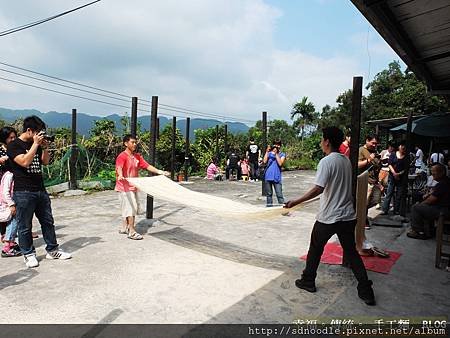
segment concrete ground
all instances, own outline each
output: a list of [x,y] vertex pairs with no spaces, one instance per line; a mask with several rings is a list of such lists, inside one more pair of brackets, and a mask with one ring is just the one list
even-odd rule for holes
[[[45,260],[45,246],[41,237],[35,241],[40,267],[27,270],[21,258],[0,258],[0,301],[8,311],[2,311],[2,323],[277,323],[289,323],[302,318],[338,318],[361,317],[366,322],[372,322],[377,318],[419,318],[434,316],[447,316],[450,312],[450,273],[434,268],[435,240],[422,241],[406,238],[405,228],[375,226],[366,233],[376,246],[403,253],[389,275],[367,272],[374,283],[378,306],[368,307],[357,297],[355,280],[350,270],[339,266],[320,265],[317,282],[318,293],[311,294],[295,287],[294,282],[305,265],[298,257],[307,252],[310,234],[318,204],[314,203],[289,217],[254,222],[250,219],[233,220],[159,200],[155,201],[154,220],[148,221],[142,216],[138,217],[138,230],[145,236],[143,241],[131,241],[117,231],[120,221],[117,194],[111,190],[77,197],[55,198],[52,202],[59,243],[63,249],[73,253],[73,259],[66,261]],[[265,201],[261,197],[261,184],[248,182],[211,182],[197,177],[187,188],[252,204],[264,205]],[[285,172],[283,186],[286,199],[297,196],[307,190],[313,181],[314,171]]]

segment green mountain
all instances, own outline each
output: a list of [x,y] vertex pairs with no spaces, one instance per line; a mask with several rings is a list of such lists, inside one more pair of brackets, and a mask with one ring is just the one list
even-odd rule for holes
[[[70,113],[62,113],[53,111],[44,113],[34,109],[15,110],[4,108],[0,108],[0,119],[9,122],[13,122],[17,119],[26,117],[31,115],[35,115],[39,117],[46,123],[49,128],[54,128],[65,127],[70,128],[72,118]],[[89,131],[92,127],[95,121],[101,119],[106,119],[114,121],[116,126],[117,130],[121,130],[121,115],[113,114],[105,117],[101,117],[89,115],[83,113],[77,112],[77,130],[79,134],[89,136]],[[212,127],[224,125],[224,122],[211,119],[191,118],[190,133],[190,139],[194,140],[194,130],[199,129],[206,129]],[[228,131],[232,133],[246,133],[249,129],[248,125],[237,122],[225,122],[228,126]],[[137,117],[141,125],[143,130],[150,130],[150,115]],[[168,124],[172,123],[171,119],[160,115],[160,131]],[[177,119],[177,126],[185,135],[186,127],[186,119]]]

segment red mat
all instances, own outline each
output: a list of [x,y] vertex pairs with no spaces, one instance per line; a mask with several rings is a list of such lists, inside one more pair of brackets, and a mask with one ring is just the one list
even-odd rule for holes
[[[390,254],[390,258],[383,258],[376,256],[361,256],[362,260],[367,270],[369,270],[380,273],[388,274],[393,266],[402,254],[398,252],[386,251]],[[343,250],[339,243],[327,243],[324,249],[323,254],[321,258],[321,263],[333,265],[338,265],[342,264]],[[299,259],[306,260],[307,255],[303,255]]]

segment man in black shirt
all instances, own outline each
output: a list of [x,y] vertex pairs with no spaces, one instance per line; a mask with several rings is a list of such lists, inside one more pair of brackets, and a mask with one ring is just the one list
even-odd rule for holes
[[425,195],[423,202],[416,204],[412,207],[411,226],[411,230],[407,234],[408,237],[416,239],[426,239],[430,237],[430,230],[433,225],[434,220],[438,219],[442,211],[448,212],[450,205],[450,180],[446,175],[445,167],[439,163],[435,163],[431,169],[431,172],[434,180],[438,182],[430,194]]
[[248,147],[247,150],[246,155],[248,159],[250,167],[250,180],[256,180],[258,179],[257,175],[258,167],[258,161],[261,156],[261,150],[260,150],[258,145],[256,144],[255,143],[253,138],[250,138],[250,142]]
[[235,150],[232,150],[228,155],[227,161],[226,174],[226,179],[230,179],[230,173],[232,170],[236,170],[237,174],[237,179],[239,180],[241,176],[240,159],[239,155],[238,154]]
[[44,240],[46,243],[47,259],[70,259],[71,255],[58,249],[50,200],[44,186],[41,167],[49,163],[50,157],[47,147],[48,143],[45,138],[45,124],[38,116],[31,116],[24,119],[23,126],[23,133],[15,140],[8,144],[7,154],[11,161],[11,167],[14,177],[14,187],[13,198],[16,204],[16,217],[18,225],[19,245],[24,257],[25,263],[28,268],[36,267],[40,264],[37,260],[31,232],[33,215],[35,215],[40,222]]

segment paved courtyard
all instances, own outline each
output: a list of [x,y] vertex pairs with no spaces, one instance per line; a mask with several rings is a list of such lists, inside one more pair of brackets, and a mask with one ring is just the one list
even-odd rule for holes
[[[299,277],[305,263],[298,258],[307,251],[310,234],[318,204],[313,203],[291,216],[255,222],[250,219],[231,220],[220,215],[206,213],[160,200],[155,201],[154,220],[148,221],[142,216],[138,217],[138,231],[145,235],[143,241],[131,241],[117,231],[120,222],[117,194],[111,190],[78,197],[55,198],[52,202],[59,241],[63,249],[73,253],[73,259],[66,261],[46,261],[42,236],[35,241],[40,267],[27,270],[21,258],[0,258],[0,301],[7,305],[8,311],[2,311],[2,323],[286,323],[303,318],[365,317],[414,318],[428,316],[447,316],[450,312],[450,273],[434,268],[435,240],[422,241],[410,239],[405,236],[406,229],[376,226],[367,232],[369,239],[378,246],[403,253],[388,275],[368,271],[373,282],[378,304],[374,307],[368,307],[357,297],[356,283],[350,270],[339,266],[320,265],[317,282],[318,292],[313,295],[295,287],[294,280]],[[246,182],[212,182],[194,177],[187,188],[252,204],[264,205],[265,201],[261,197],[261,184]],[[313,181],[314,171],[297,171],[284,174],[284,192],[286,199],[297,196],[307,190]]]

